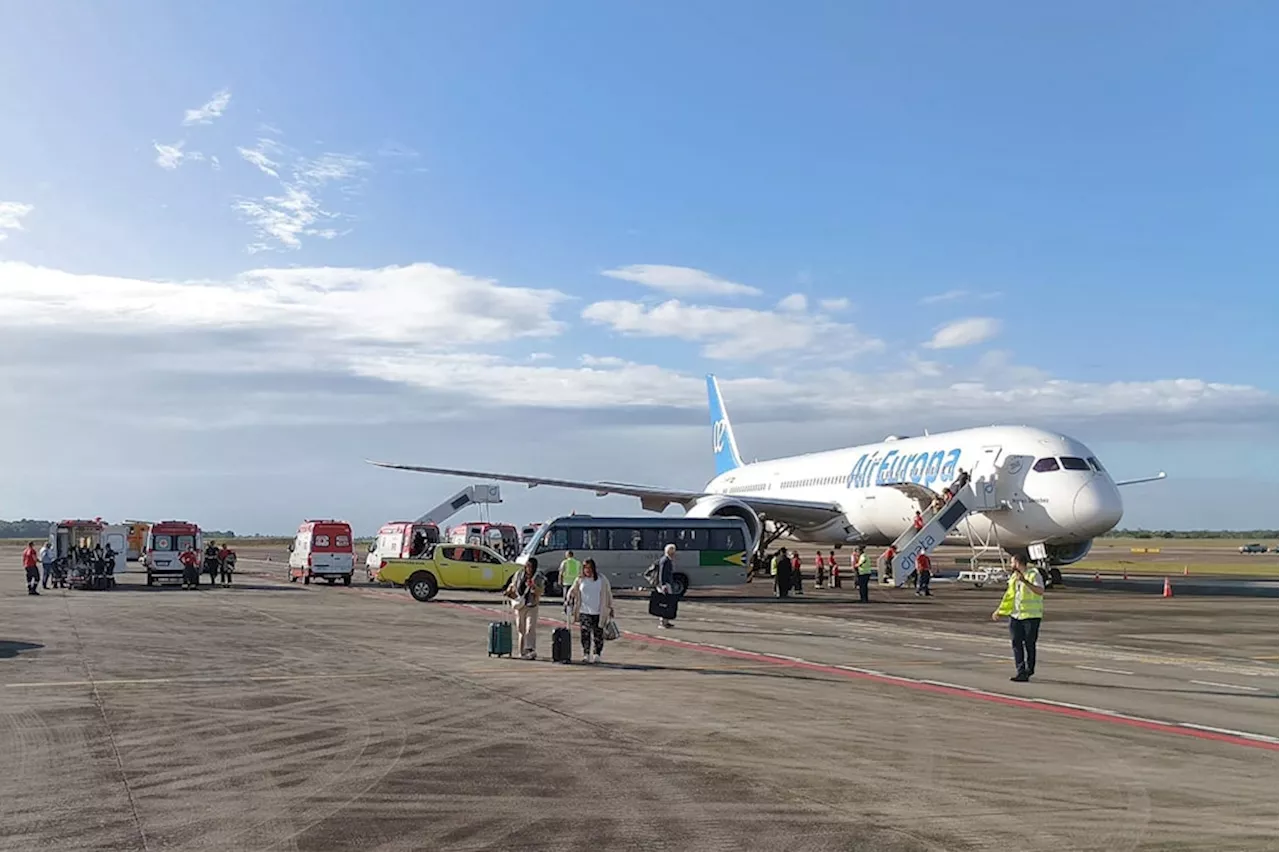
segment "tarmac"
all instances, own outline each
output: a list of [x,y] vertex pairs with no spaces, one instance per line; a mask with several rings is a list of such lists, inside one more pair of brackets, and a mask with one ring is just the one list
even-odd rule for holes
[[[1069,586],[1049,592],[1035,680],[1013,684],[1006,628],[988,619],[1002,591],[940,583],[933,599],[877,587],[864,607],[850,587],[774,601],[763,584],[695,593],[682,603],[675,629],[659,631],[640,595],[620,594],[617,617],[625,636],[607,645],[604,664],[566,666],[485,656],[485,623],[505,616],[497,594],[447,593],[424,605],[394,587],[290,585],[281,564],[243,552],[233,588],[146,588],[133,573],[111,592],[50,591],[26,596],[15,550],[0,557],[0,850],[154,850],[663,849],[668,850],[1277,849],[1277,609],[1274,599],[1142,595]],[[544,604],[537,648],[545,658],[559,602]]]

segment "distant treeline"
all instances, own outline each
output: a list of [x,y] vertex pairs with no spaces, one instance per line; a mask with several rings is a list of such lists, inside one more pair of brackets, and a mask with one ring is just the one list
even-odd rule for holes
[[[48,520],[24,519],[12,521],[0,520],[0,538],[15,539],[21,538],[34,539],[43,539],[47,537],[52,522]],[[203,532],[207,537],[224,538],[234,538],[236,534],[232,531],[207,531]],[[263,537],[254,535],[250,538]]]
[[1241,538],[1274,539],[1280,536],[1280,531],[1274,530],[1144,530],[1114,529],[1103,536],[1104,538],[1169,539],[1237,539]]

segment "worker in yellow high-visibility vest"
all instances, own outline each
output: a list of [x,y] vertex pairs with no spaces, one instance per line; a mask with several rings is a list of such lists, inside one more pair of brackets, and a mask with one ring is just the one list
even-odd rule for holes
[[1039,571],[1033,567],[1028,567],[1024,558],[1020,556],[1014,556],[1012,570],[1003,599],[991,617],[994,622],[1003,616],[1009,616],[1009,627],[1016,671],[1011,680],[1015,682],[1026,682],[1035,674],[1036,644],[1043,615],[1043,598],[1045,586]]
[[560,564],[557,579],[557,584],[562,591],[565,602],[565,610],[568,614],[568,591],[581,574],[581,562],[574,555],[573,551],[569,550]]

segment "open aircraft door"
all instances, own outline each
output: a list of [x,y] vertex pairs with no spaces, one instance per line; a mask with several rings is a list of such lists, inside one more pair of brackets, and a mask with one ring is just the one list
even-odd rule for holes
[[976,499],[970,510],[974,512],[999,508],[998,475],[1002,461],[1003,446],[984,446],[970,474],[970,479]]

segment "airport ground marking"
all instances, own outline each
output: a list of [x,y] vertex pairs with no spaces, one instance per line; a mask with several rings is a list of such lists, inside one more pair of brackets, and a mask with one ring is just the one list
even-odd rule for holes
[[1234,684],[1197,680],[1189,681],[1194,684],[1217,687],[1257,692],[1261,688]]
[[1111,674],[1126,676],[1132,676],[1134,672],[1084,665],[1076,665],[1075,668],[1083,670]]
[[[1155,732],[1184,736],[1271,751],[1280,751],[1280,739],[1245,731],[1212,728],[1191,723],[1146,718],[1106,709],[1041,698],[1015,696],[948,682],[902,676],[860,667],[817,663],[798,658],[739,649],[671,637],[624,631],[623,636],[634,641],[679,648],[743,660],[755,661],[858,680],[896,686],[948,696],[975,699],[1015,708],[1036,710],[1088,721],[1098,721]],[[438,606],[487,617],[498,614],[494,608],[481,605],[438,601]],[[562,619],[540,618],[538,622],[559,626],[564,623]]]

